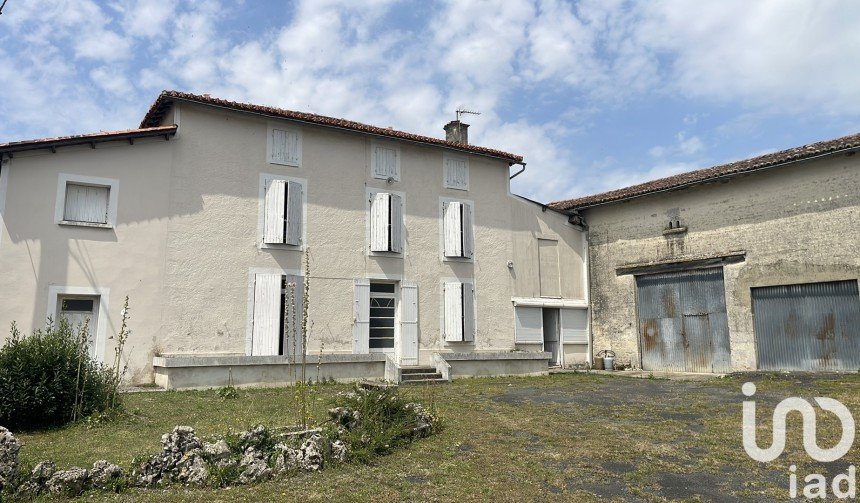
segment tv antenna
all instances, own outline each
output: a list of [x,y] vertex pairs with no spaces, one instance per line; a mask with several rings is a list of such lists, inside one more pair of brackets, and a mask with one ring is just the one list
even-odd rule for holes
[[2,15],[2,11],[5,6],[7,2],[7,0],[3,0],[2,3],[1,5],[0,3],[0,15]]
[[464,114],[481,115],[481,112],[473,111],[468,110],[462,107],[461,107],[456,110],[456,120],[460,122],[460,116]]

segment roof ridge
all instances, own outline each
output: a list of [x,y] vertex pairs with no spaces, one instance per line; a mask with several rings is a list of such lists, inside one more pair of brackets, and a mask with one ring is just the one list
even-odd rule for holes
[[164,90],[150,107],[140,124],[141,127],[151,126],[160,123],[173,99],[190,101],[206,105],[226,107],[235,110],[266,114],[271,116],[368,133],[376,135],[436,145],[478,154],[501,158],[516,163],[522,162],[522,156],[491,148],[474,145],[451,142],[441,139],[389,128],[385,128],[355,121],[312,113],[295,111],[281,108],[210,97],[207,93],[202,95],[172,90]]
[[694,184],[702,183],[727,176],[733,176],[760,169],[834,153],[842,150],[860,147],[860,132],[855,134],[798,146],[767,154],[677,174],[621,188],[581,197],[555,201],[548,203],[549,207],[559,210],[567,210],[592,206],[625,200],[653,193]]

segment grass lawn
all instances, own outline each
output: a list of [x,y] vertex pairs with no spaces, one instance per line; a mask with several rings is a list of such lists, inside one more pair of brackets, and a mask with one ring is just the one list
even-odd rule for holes
[[[290,500],[315,501],[780,501],[788,500],[788,465],[796,464],[801,491],[806,473],[821,473],[830,479],[856,461],[859,450],[856,446],[842,460],[823,465],[814,463],[802,449],[800,416],[789,417],[787,451],[773,463],[761,464],[747,457],[741,443],[742,384],[749,379],[757,383],[759,445],[769,447],[772,409],[782,398],[828,396],[843,401],[856,416],[860,409],[860,376],[754,375],[695,382],[572,374],[545,377],[469,379],[434,387],[404,387],[401,392],[424,403],[434,400],[445,425],[444,431],[367,465],[348,465],[256,485],[221,489],[132,490],[120,495],[89,492],[87,500],[242,501]],[[292,422],[291,389],[240,390],[238,399],[223,400],[213,391],[140,393],[126,394],[124,403],[137,417],[89,428],[82,425],[51,431],[19,434],[25,445],[21,453],[26,464],[51,457],[61,468],[73,465],[87,467],[102,457],[128,468],[134,455],[158,451],[160,436],[179,423],[195,427],[201,436],[241,429],[254,424],[283,425]],[[836,417],[819,411],[818,442],[823,448],[835,444],[842,432]],[[317,413],[322,416],[330,397],[346,385],[323,386]]]

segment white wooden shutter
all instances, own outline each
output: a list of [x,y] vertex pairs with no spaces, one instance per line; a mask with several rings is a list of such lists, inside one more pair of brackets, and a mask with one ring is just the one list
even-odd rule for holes
[[475,339],[476,324],[475,315],[475,296],[474,285],[470,283],[462,283],[463,309],[463,342],[473,342]]
[[353,350],[355,354],[364,354],[369,353],[369,328],[370,306],[370,281],[367,279],[356,279],[354,287],[354,319],[353,336],[354,348]]
[[286,224],[286,232],[284,242],[291,245],[300,245],[302,237],[303,205],[303,188],[300,182],[289,181],[287,185]]
[[462,203],[462,218],[461,218],[463,257],[470,258],[474,257],[474,234],[472,222],[472,208],[470,204]]
[[398,253],[402,253],[403,249],[403,217],[402,213],[403,209],[402,198],[398,195],[390,193],[389,202],[390,226],[389,230],[390,234],[390,242],[389,251]]
[[284,238],[285,202],[287,189],[286,180],[270,180],[265,189],[265,199],[264,204],[265,208],[264,225],[264,243],[269,244],[280,244],[285,243]]
[[463,284],[458,282],[447,282],[443,284],[444,295],[444,337],[447,342],[459,342],[463,341]]
[[515,307],[515,343],[543,343],[543,309],[539,307]]
[[587,327],[588,325],[588,313],[587,309],[561,309],[561,330],[563,343],[575,343],[588,344],[588,339]]
[[462,208],[463,204],[459,202],[448,202],[443,205],[444,253],[446,257],[463,257],[462,236]]
[[416,284],[412,282],[401,281],[401,348],[402,353],[401,358],[401,363],[405,365],[418,365],[418,289]]
[[251,355],[255,356],[264,355],[275,355],[279,354],[280,332],[280,326],[282,314],[281,307],[281,297],[282,275],[278,274],[255,274],[254,297],[253,326]]
[[280,129],[272,129],[271,150],[271,157],[270,161],[274,163],[299,166],[299,142],[298,133]]
[[390,177],[398,181],[400,177],[397,165],[397,151],[394,149],[378,146],[374,150],[374,172],[373,174],[375,178],[386,179]]
[[[293,291],[294,299],[294,306],[289,309],[295,309],[295,323],[291,314],[289,320],[285,320],[284,325],[284,355],[293,356],[293,350],[295,344],[295,355],[300,356],[305,352],[304,343],[301,332],[301,327],[304,298],[304,277],[296,275],[287,275],[286,280],[288,284],[296,284]],[[284,311],[280,315],[285,316]]]
[[449,188],[464,189],[468,189],[468,167],[466,161],[464,160],[452,158],[446,158],[445,163],[445,186]]
[[66,189],[63,219],[67,221],[97,223],[107,223],[109,195],[109,187],[103,186],[94,186],[71,183],[67,183]]
[[370,217],[370,241],[371,251],[375,251],[382,252],[389,251],[389,245],[390,199],[390,194],[382,192],[373,195],[371,200]]

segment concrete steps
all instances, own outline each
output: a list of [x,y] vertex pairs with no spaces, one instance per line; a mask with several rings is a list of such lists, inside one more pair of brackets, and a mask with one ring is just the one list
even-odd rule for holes
[[441,373],[437,372],[434,367],[401,367],[401,385],[414,384],[432,384],[447,383],[448,381],[444,379]]

